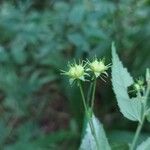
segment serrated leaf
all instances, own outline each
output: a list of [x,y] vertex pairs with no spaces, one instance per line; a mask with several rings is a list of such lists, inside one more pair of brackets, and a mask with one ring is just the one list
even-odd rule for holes
[[134,82],[133,78],[131,76],[127,70],[128,69],[124,68],[122,63],[119,59],[118,55],[116,54],[116,50],[114,44],[112,44],[112,64],[113,62],[112,69],[112,79],[113,89],[116,96],[117,100],[120,110],[124,116],[130,120],[134,121],[138,121],[141,122],[142,110],[142,104],[141,99],[137,98],[130,98],[128,94],[127,88],[133,84]]
[[[92,119],[94,126],[97,136],[97,138],[99,143],[100,149],[105,150],[110,150],[110,147],[107,139],[102,125],[94,115],[93,114]],[[91,132],[90,125],[88,124],[87,123],[86,132],[82,141],[80,148],[80,150],[97,150],[96,143],[94,138]]]
[[150,138],[149,138],[137,147],[137,150],[149,150],[150,148]]

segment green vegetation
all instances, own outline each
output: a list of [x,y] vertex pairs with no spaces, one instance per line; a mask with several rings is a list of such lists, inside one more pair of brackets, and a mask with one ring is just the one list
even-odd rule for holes
[[[77,150],[80,146],[83,133],[86,123],[84,116],[83,106],[80,94],[79,88],[73,85],[71,87],[65,77],[60,75],[60,69],[67,70],[67,61],[93,59],[96,55],[98,59],[105,56],[106,62],[111,62],[111,42],[115,41],[118,52],[122,60],[136,78],[145,73],[145,69],[150,67],[150,54],[149,50],[150,46],[150,22],[149,18],[150,4],[149,0],[82,0],[62,0],[58,1],[50,0],[1,0],[0,5],[0,149],[5,150],[68,150]],[[127,143],[131,143],[137,124],[131,123],[126,119],[123,120],[118,109],[115,97],[112,91],[110,70],[108,76],[106,83],[98,79],[97,85],[95,88],[95,104],[93,110],[104,126],[111,147],[116,150],[123,146],[128,149]],[[138,139],[137,144],[143,142],[149,135],[150,131],[149,124],[145,121],[142,132]],[[122,113],[130,120],[135,119],[141,121],[141,118],[136,114],[130,116],[124,113],[124,109],[120,108]],[[85,82],[85,91],[88,91],[88,86]],[[141,147],[147,146],[145,141]],[[150,116],[146,117],[150,120]]]

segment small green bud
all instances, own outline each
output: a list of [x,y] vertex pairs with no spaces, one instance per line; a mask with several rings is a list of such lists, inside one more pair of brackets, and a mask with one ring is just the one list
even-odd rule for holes
[[144,78],[140,77],[140,78],[135,80],[134,84],[132,84],[132,85],[128,87],[128,91],[129,95],[130,98],[140,96],[138,95],[143,96],[145,94],[146,90],[146,86]]
[[140,91],[141,89],[140,85],[136,83],[135,82],[134,87],[136,91]]
[[135,84],[134,82],[134,87],[135,91],[140,92],[144,92],[145,89],[144,80],[143,78],[138,78],[140,79],[136,80]]
[[101,74],[105,74],[107,76],[108,75],[106,71],[107,71],[110,66],[110,63],[109,65],[105,65],[105,63],[104,59],[100,60],[99,61],[96,57],[93,61],[88,63],[89,65],[89,69],[88,70],[94,73],[96,77],[96,78],[100,76]]
[[76,65],[72,66],[71,66],[69,70],[66,74],[67,75],[71,77],[71,78],[78,79],[84,76],[84,67],[81,65],[74,64]]
[[85,81],[85,76],[88,75],[85,71],[85,65],[83,65],[83,62],[78,64],[77,63],[71,64],[69,66],[69,70],[67,71],[62,71],[63,73],[61,74],[66,75],[70,78],[70,83],[72,83],[76,80],[80,80]]

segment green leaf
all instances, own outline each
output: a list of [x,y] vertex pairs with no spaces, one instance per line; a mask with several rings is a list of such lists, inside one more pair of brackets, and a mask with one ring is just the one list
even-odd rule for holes
[[137,147],[137,150],[149,150],[150,148],[150,136],[149,138]]
[[[97,136],[97,137],[99,144],[100,148],[103,150],[110,150],[110,147],[107,139],[102,125],[94,115],[93,114],[92,119],[94,126]],[[82,141],[80,148],[80,150],[95,150],[97,149],[96,144],[96,143],[93,136],[91,132],[90,125],[88,124],[87,123],[86,132]]]
[[114,44],[112,44],[112,61],[113,65],[112,66],[112,79],[113,89],[116,96],[117,100],[120,110],[124,116],[130,120],[134,121],[138,121],[141,122],[142,110],[142,104],[141,99],[137,97],[135,98],[130,98],[128,94],[127,88],[133,84],[134,82],[133,78],[131,77],[126,68],[123,67],[123,65],[119,59],[118,55],[116,54],[116,50]]
[[78,24],[82,22],[84,16],[85,8],[84,10],[84,5],[78,4],[74,6],[71,11],[69,15],[69,22],[73,24],[74,26],[74,24]]
[[0,47],[0,62],[5,62],[9,61],[9,57],[8,54],[5,49],[1,46]]
[[86,44],[86,40],[84,36],[82,34],[76,33],[71,33],[73,34],[68,34],[68,38],[69,42],[75,45],[76,46],[82,46],[82,45]]

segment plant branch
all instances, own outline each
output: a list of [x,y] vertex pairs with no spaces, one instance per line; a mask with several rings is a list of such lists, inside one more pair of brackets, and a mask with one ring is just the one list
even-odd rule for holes
[[87,96],[87,102],[88,106],[90,106],[90,102],[92,90],[93,86],[93,82],[91,82],[90,85]]
[[95,96],[96,86],[96,79],[94,79],[93,88],[92,94],[91,105],[91,109],[93,113],[94,103]]
[[135,135],[131,146],[130,150],[134,150],[139,136],[143,126],[145,119],[145,115],[142,120],[142,122],[139,122]]
[[145,98],[146,99],[145,102],[145,107],[147,105],[148,97],[149,99],[150,89],[150,85],[149,83],[146,91]]
[[87,116],[88,111],[85,98],[84,94],[81,83],[82,82],[78,81],[78,84],[82,98],[84,107],[84,108]]
[[130,150],[134,150],[139,136],[143,126],[145,119],[145,115],[147,110],[146,105],[147,107],[147,102],[150,92],[150,85],[149,83],[145,94],[144,103],[144,110],[142,120],[139,124],[136,131],[134,138],[132,143],[131,148]]

